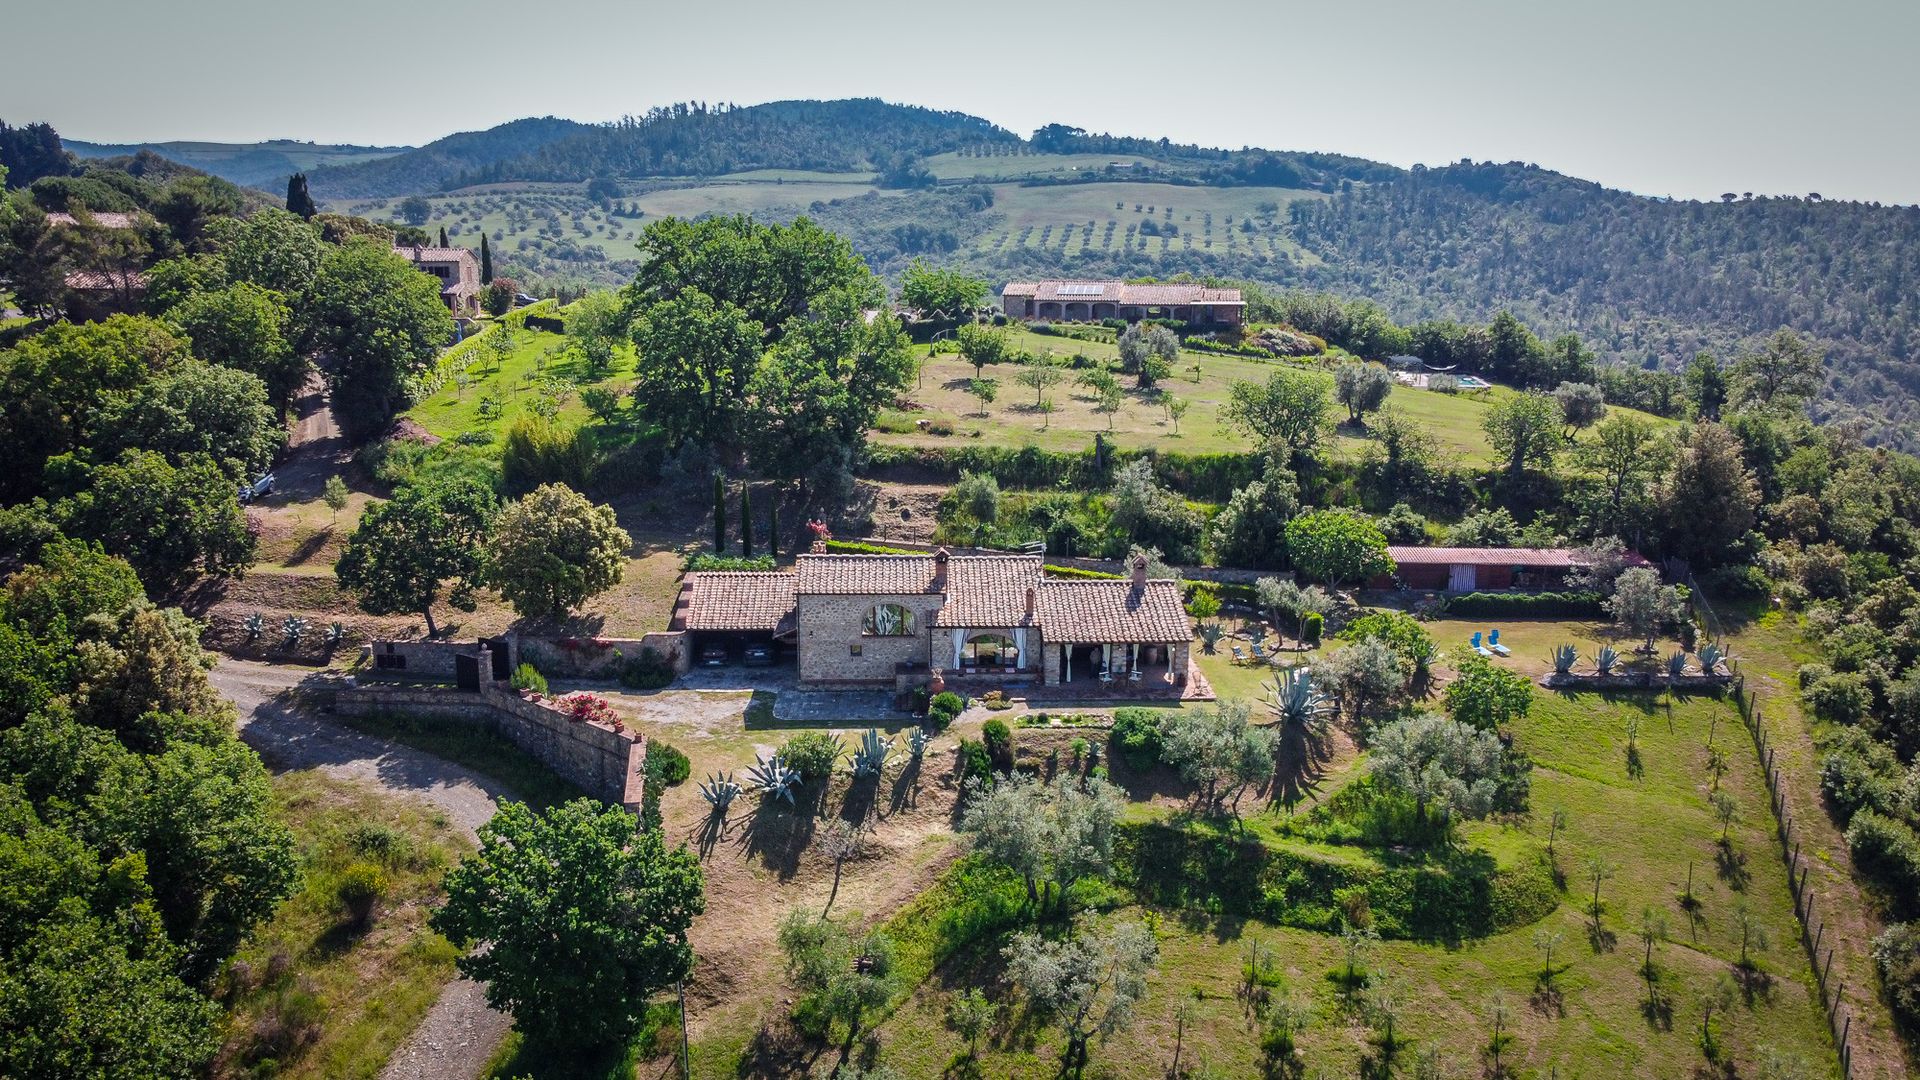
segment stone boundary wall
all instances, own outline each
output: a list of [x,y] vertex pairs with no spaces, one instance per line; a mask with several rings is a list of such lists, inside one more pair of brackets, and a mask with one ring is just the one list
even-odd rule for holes
[[1664,674],[1631,673],[1602,676],[1595,674],[1564,674],[1550,673],[1537,678],[1538,685],[1551,690],[1576,692],[1614,690],[1634,690],[1657,691],[1669,689],[1692,692],[1723,692],[1732,683],[1732,676],[1691,674],[1672,679]]
[[478,692],[416,687],[343,686],[320,693],[329,695],[334,710],[349,715],[400,713],[484,726],[495,731],[594,798],[638,811],[643,793],[647,739],[634,731],[618,731],[597,723],[572,720],[558,710],[523,698],[511,691],[489,687]]
[[691,643],[686,631],[658,631],[648,633],[639,638],[559,638],[514,636],[515,663],[530,663],[548,678],[611,680],[617,678],[619,663],[638,656],[644,649],[652,648],[664,658],[677,674],[686,674],[692,667]]
[[[377,640],[366,646],[370,665],[375,675],[453,682],[456,673],[455,656],[478,656],[478,644],[472,641],[422,640],[401,641]],[[388,666],[381,657],[400,657],[401,666]]]

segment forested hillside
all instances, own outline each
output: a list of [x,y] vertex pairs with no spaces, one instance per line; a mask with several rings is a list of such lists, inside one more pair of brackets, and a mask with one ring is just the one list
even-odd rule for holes
[[1815,198],[1736,198],[1717,203],[1655,200],[1608,189],[1530,166],[1466,164],[1409,173],[1391,182],[1356,188],[1336,198],[1291,206],[1296,240],[1323,262],[1300,275],[1305,281],[1340,293],[1374,298],[1402,318],[1483,317],[1507,307],[1538,329],[1574,328],[1600,353],[1631,363],[1672,367],[1702,349],[1724,352],[1743,339],[1786,325],[1822,339],[1829,359],[1826,414],[1848,405],[1864,411],[1880,435],[1907,446],[1919,414],[1920,372],[1912,333],[1920,321],[1920,208],[1825,202]]
[[126,157],[145,150],[241,185],[268,190],[283,188],[288,175],[321,167],[376,160],[408,151],[408,146],[383,147],[342,144],[321,144],[284,139],[252,143],[224,143],[181,141],[153,143],[110,144],[68,139],[63,145],[81,159]]
[[553,117],[520,119],[479,132],[464,132],[444,137],[416,150],[372,162],[315,169],[310,174],[311,190],[316,198],[347,198],[380,197],[438,190],[447,186],[455,176],[501,161],[525,155],[555,141],[589,130],[591,126]]

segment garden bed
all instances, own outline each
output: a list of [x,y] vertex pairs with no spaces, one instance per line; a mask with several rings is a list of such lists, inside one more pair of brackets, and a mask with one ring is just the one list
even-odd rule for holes
[[1617,690],[1699,692],[1720,692],[1732,682],[1732,676],[1721,674],[1707,675],[1701,674],[1673,677],[1657,672],[1624,672],[1606,675],[1567,673],[1551,673],[1541,676],[1537,681],[1540,686],[1551,690],[1575,692]]

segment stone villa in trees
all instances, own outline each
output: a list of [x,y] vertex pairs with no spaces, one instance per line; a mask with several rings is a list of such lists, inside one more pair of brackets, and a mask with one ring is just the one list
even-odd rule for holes
[[983,690],[1005,685],[1117,687],[1178,696],[1189,683],[1191,625],[1178,581],[1148,579],[1145,559],[1134,561],[1130,579],[1048,578],[1038,556],[1007,554],[951,555],[943,548],[926,555],[802,554],[791,571],[698,572],[687,575],[673,625],[692,636],[696,651],[712,644],[769,643],[794,654],[799,680],[807,686],[912,688],[926,683],[937,669],[946,681],[965,680]]
[[395,253],[409,260],[417,269],[434,276],[441,282],[441,299],[455,317],[471,317],[477,315],[480,290],[480,273],[477,257],[469,249],[452,247],[445,248],[405,245],[394,247]]
[[1129,284],[1118,281],[1050,281],[1008,283],[1002,291],[1002,309],[1009,318],[1025,320],[1096,321],[1112,318],[1134,321],[1150,318],[1163,318],[1202,324],[1237,326],[1244,323],[1245,303],[1240,289],[1207,287],[1195,284]]

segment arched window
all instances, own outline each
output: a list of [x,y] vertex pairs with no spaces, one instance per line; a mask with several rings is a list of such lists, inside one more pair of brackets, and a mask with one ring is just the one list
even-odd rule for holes
[[882,603],[868,609],[863,622],[863,633],[870,636],[911,636],[915,633],[913,613],[899,604]]
[[967,638],[963,652],[963,661],[969,666],[1011,666],[1017,664],[1017,650],[1014,642],[1007,636],[995,633],[980,633]]

